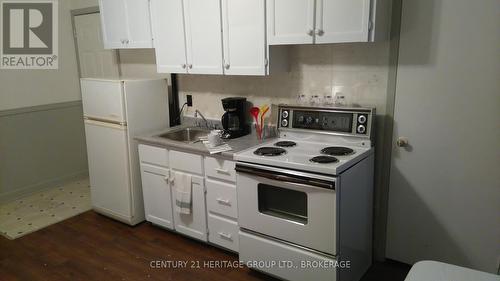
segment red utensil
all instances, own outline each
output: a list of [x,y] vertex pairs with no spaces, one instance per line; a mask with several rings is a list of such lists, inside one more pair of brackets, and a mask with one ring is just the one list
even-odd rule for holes
[[250,113],[253,117],[255,121],[255,123],[257,134],[260,140],[261,132],[260,134],[260,129],[258,117],[259,117],[260,109],[257,107],[253,107],[250,109]]

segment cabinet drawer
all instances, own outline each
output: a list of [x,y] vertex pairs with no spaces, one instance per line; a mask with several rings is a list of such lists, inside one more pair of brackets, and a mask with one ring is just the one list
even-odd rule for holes
[[169,167],[168,162],[169,157],[168,156],[168,150],[164,148],[160,148],[158,147],[140,144],[139,143],[138,150],[139,148],[139,153],[140,161],[144,163],[147,163],[157,165],[164,167]]
[[237,203],[236,186],[229,184],[206,179],[207,197],[207,201],[208,211],[236,219],[237,217]]
[[171,168],[178,170],[201,175],[203,174],[202,165],[202,156],[200,155],[193,154],[176,151],[170,151],[169,153]]
[[209,238],[210,242],[228,249],[233,251],[238,252],[239,247],[238,231],[238,226],[236,222],[231,220],[219,217],[209,214],[208,218]]
[[205,157],[205,172],[207,176],[228,181],[235,182],[236,180],[235,162],[228,160],[217,159],[210,157]]

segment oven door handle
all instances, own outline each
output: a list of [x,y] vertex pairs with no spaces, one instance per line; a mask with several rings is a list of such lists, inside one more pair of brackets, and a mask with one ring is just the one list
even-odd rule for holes
[[281,174],[275,172],[271,172],[253,168],[241,166],[236,166],[235,169],[238,172],[258,176],[260,177],[278,181],[291,183],[317,187],[328,189],[335,190],[335,181],[330,182],[321,180],[301,178],[302,177],[297,177]]

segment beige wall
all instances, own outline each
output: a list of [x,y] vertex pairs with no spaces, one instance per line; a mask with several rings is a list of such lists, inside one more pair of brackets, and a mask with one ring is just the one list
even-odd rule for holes
[[124,78],[128,77],[139,78],[170,78],[170,74],[161,73],[157,73],[156,68],[156,63],[155,58],[154,49],[133,49],[127,50],[123,49],[118,51],[119,53],[121,73]]
[[71,3],[71,9],[76,9],[85,8],[89,7],[98,6],[98,0],[64,0],[62,1],[67,1]]
[[76,62],[76,58],[72,31],[70,11],[72,2],[67,0],[59,1],[59,69],[55,70],[0,70],[0,83],[1,87],[0,94],[0,111],[10,109],[21,108],[31,106],[81,100]]
[[288,46],[289,52],[290,72],[276,73],[266,77],[199,75],[179,75],[179,87],[181,104],[185,99],[185,95],[192,94],[194,106],[185,113],[190,116],[197,108],[209,118],[219,118],[224,113],[220,101],[224,97],[235,96],[243,96],[256,105],[266,104],[295,103],[299,94],[306,94],[306,96],[331,94],[334,87],[341,85],[347,102],[367,106],[375,106],[380,114],[385,114],[387,89],[389,53],[389,46],[388,42],[370,43]]

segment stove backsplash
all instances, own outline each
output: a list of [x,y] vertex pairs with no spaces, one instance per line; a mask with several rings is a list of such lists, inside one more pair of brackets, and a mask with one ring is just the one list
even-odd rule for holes
[[184,112],[185,116],[193,116],[195,108],[199,110],[208,118],[215,119],[222,117],[223,112],[221,99],[232,96],[245,96],[249,102],[255,105],[284,103],[289,104],[297,103],[298,94],[305,94],[307,100],[316,95],[322,98],[326,95],[330,95],[339,90],[345,98],[345,104],[358,104],[362,106],[376,106],[378,114],[384,115],[386,106],[389,68],[389,42],[374,43],[282,46],[277,48],[288,48],[290,67],[290,72],[282,73],[273,73],[268,77],[248,76],[192,75],[178,75],[178,83],[181,105],[184,101],[187,94],[193,95],[193,106]]

